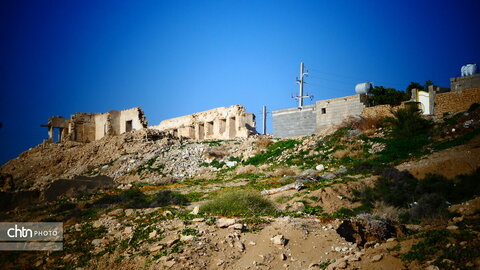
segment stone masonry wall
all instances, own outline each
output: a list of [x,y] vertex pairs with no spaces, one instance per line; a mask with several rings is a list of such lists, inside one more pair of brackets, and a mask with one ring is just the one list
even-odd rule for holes
[[393,116],[392,111],[393,106],[389,105],[378,105],[376,106],[368,107],[364,108],[364,109],[361,114],[361,117],[366,118],[378,119],[380,118],[387,117],[391,117]]
[[452,92],[453,91],[461,91],[472,88],[479,88],[480,86],[480,74],[473,74],[475,75],[460,77],[455,77],[450,79],[450,84]]
[[316,132],[316,105],[308,105],[301,108],[300,110],[298,107],[292,108],[276,110],[272,112],[273,132],[274,137],[284,138],[288,137],[305,136],[313,134]]
[[437,94],[436,93],[435,100],[435,116],[442,117],[444,113],[449,113],[447,112],[455,113],[467,110],[473,103],[480,103],[480,88],[473,88],[462,91],[455,91]]

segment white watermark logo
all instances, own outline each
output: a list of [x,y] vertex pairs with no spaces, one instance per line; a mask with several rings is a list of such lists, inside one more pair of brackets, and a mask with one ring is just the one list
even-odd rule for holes
[[63,250],[63,223],[59,222],[0,222],[0,250]]

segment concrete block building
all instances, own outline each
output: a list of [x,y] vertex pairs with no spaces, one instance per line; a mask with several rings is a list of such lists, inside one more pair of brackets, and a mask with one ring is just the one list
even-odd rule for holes
[[351,117],[359,117],[366,106],[366,94],[358,94],[350,96],[317,101],[316,104],[298,107],[276,110],[272,112],[273,127],[274,137],[282,138],[300,136],[305,136],[313,134],[330,127],[341,123],[345,120]]

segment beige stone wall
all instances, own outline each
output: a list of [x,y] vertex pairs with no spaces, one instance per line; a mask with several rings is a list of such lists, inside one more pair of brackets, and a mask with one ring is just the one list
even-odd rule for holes
[[389,105],[378,105],[376,106],[368,107],[364,108],[361,114],[362,119],[363,118],[368,118],[377,119],[387,117],[391,117],[393,116],[392,111],[393,106]]
[[148,128],[171,132],[174,135],[198,140],[215,139],[231,139],[241,137],[245,138],[255,133],[255,116],[251,113],[247,113],[242,105],[234,105],[228,108],[222,107],[201,112],[162,121],[158,126],[151,126]]
[[467,90],[459,91],[455,91],[437,94],[435,96],[435,107],[434,112],[437,117],[442,117],[444,113],[449,113],[447,112],[455,113],[467,110],[473,103],[480,103],[480,88],[472,88]]
[[71,140],[81,142],[88,142],[100,139],[108,135],[118,135],[127,131],[127,123],[131,121],[131,130],[137,130],[146,128],[148,124],[142,109],[138,107],[120,111],[113,110],[106,113],[78,113],[73,115],[68,119],[57,116],[51,117],[48,124],[43,126],[48,127],[48,132],[50,140],[51,140],[53,133],[53,128],[62,128],[62,139]]

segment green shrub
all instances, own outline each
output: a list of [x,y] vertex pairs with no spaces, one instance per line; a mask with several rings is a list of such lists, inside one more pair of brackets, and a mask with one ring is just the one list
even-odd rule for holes
[[291,139],[287,139],[289,140],[282,140],[268,146],[266,152],[259,154],[249,158],[248,160],[243,163],[246,165],[257,165],[265,163],[272,160],[274,158],[280,156],[282,152],[288,149],[290,149],[294,147],[301,142]]
[[431,126],[431,122],[427,120],[422,118],[421,111],[418,107],[417,103],[410,103],[404,108],[399,109],[393,112],[393,117],[387,118],[387,122],[392,125],[392,137],[396,139],[400,139],[411,138],[425,133]]
[[395,105],[400,105],[401,102],[409,99],[410,98],[405,92],[391,88],[385,88],[382,86],[376,86],[371,90],[369,98],[369,103],[372,105],[378,105],[387,104],[397,106]]
[[179,205],[184,205],[189,202],[186,196],[178,192],[174,192],[170,190],[163,190],[155,194],[155,202],[156,202],[158,206]]
[[216,198],[200,207],[200,212],[228,216],[248,216],[269,215],[274,213],[275,209],[272,203],[256,193],[249,191],[236,191],[225,193],[223,196]]

